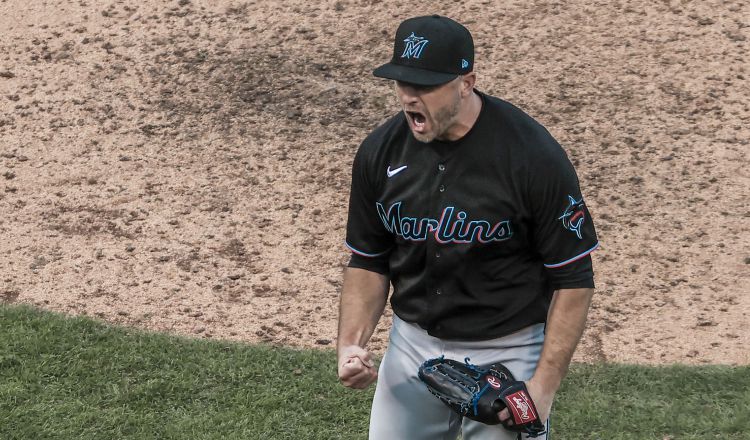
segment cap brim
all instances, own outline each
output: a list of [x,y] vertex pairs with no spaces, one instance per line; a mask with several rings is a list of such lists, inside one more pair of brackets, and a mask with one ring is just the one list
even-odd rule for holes
[[406,66],[388,63],[379,67],[373,71],[373,75],[377,77],[399,81],[418,85],[429,86],[441,85],[450,81],[458,77],[458,74],[437,72]]

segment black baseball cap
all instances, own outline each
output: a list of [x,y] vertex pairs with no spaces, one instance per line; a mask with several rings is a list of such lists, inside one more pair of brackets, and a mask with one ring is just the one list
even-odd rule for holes
[[449,18],[437,15],[410,18],[402,22],[397,29],[395,38],[393,56],[390,62],[379,67],[373,71],[374,76],[420,85],[429,86],[440,85],[472,71],[474,63],[474,46],[471,34],[464,26]]

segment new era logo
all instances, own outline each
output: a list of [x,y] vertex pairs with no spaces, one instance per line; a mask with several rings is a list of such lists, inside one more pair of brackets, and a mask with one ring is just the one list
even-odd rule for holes
[[469,63],[466,59],[462,59],[461,62],[461,68],[463,69],[467,69],[465,68],[469,67]]

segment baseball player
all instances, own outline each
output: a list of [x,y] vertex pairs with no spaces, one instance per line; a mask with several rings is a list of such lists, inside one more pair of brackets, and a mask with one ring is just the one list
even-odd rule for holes
[[[462,25],[443,16],[409,18],[398,27],[391,61],[373,71],[375,76],[393,80],[402,110],[366,137],[355,155],[345,244],[353,252],[345,274],[341,296],[337,347],[339,380],[347,387],[362,389],[377,381],[370,422],[370,439],[386,440],[454,439],[461,432],[465,440],[513,439],[517,436],[500,425],[487,425],[460,417],[428,392],[416,375],[421,362],[437,356],[463,360],[468,357],[474,365],[504,364],[518,380],[524,380],[542,420],[548,420],[553,401],[584,328],[594,286],[591,253],[599,246],[594,227],[580,191],[577,175],[565,152],[544,127],[512,104],[477,91],[472,34]],[[391,304],[394,314],[388,347],[378,369],[366,346],[383,311],[392,284]],[[510,419],[507,408],[497,414],[500,420]]]

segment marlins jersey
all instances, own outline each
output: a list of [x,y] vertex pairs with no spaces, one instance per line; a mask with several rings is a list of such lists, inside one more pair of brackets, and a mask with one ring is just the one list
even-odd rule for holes
[[595,228],[580,191],[577,175],[565,152],[542,125],[514,106],[502,100],[479,93],[484,105],[473,128],[458,141],[421,143],[414,138],[401,112],[379,127],[364,140],[354,159],[346,241],[346,245],[353,252],[349,265],[389,275],[393,288],[391,306],[400,319],[417,324],[433,336],[446,339],[475,340],[496,338],[545,320],[553,292],[558,289],[594,287],[590,254],[598,245]]

